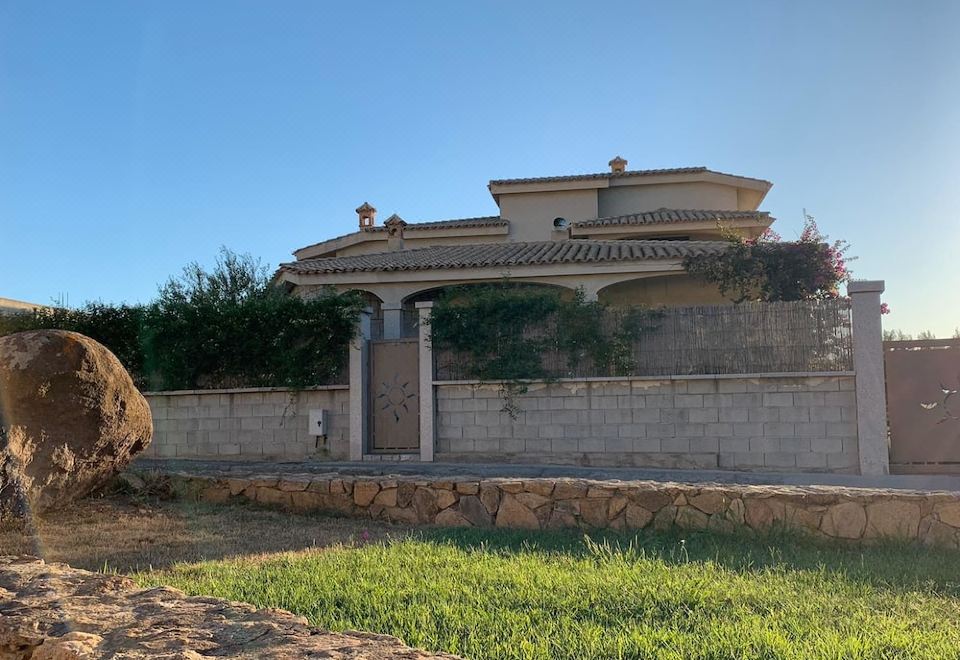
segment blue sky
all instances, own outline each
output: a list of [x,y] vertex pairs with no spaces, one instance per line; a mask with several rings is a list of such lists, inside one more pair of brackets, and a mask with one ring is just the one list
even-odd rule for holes
[[411,222],[497,213],[485,183],[492,178],[602,171],[613,154],[623,154],[634,168],[699,165],[774,181],[763,207],[779,219],[775,226],[786,239],[798,235],[805,207],[828,235],[851,242],[856,277],[886,279],[887,327],[950,334],[960,323],[960,55],[960,2],[689,2],[649,3],[521,2],[351,3],[276,1],[41,2],[0,0],[0,296],[44,302],[66,294],[70,301],[148,301],[162,281],[189,261],[211,262],[220,245],[255,254],[274,267],[296,248],[355,228],[354,208],[364,199]]

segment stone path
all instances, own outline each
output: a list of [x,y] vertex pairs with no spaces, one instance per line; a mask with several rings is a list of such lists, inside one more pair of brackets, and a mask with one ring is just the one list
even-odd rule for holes
[[231,475],[269,474],[337,473],[352,476],[402,475],[432,477],[525,478],[571,478],[597,480],[646,481],[759,485],[814,485],[935,491],[960,491],[960,475],[896,475],[874,476],[798,473],[772,473],[707,470],[687,470],[585,467],[546,465],[462,464],[406,462],[333,462],[307,461],[302,462],[181,460],[171,459],[138,459],[132,469],[155,469],[166,472]]
[[379,658],[413,660],[456,657],[408,648],[394,637],[360,632],[333,633],[309,626],[304,618],[279,609],[258,609],[250,605],[211,597],[190,597],[172,588],[139,589],[129,578],[88,572],[60,564],[47,564],[33,557],[0,557],[0,658],[19,660],[62,660],[90,658],[158,659],[245,658],[284,659],[305,657],[339,659]]

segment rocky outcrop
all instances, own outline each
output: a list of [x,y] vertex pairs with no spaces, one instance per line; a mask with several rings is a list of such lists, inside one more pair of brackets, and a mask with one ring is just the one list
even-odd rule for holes
[[81,660],[96,658],[141,659],[260,658],[269,659],[317,657],[336,659],[382,658],[412,660],[430,658],[455,658],[449,655],[433,654],[406,647],[395,637],[358,632],[332,633],[309,626],[304,618],[279,609],[258,609],[250,605],[209,597],[191,597],[171,588],[138,589],[129,578],[88,572],[32,558],[0,557],[0,657],[15,660]]
[[171,478],[186,482],[178,491],[195,493],[207,502],[224,502],[236,497],[298,510],[316,510],[401,523],[532,529],[568,528],[630,530],[641,528],[731,531],[738,529],[762,530],[778,526],[821,538],[842,540],[905,539],[943,547],[960,547],[960,493],[851,488],[826,486],[762,486],[676,483],[647,481],[597,481],[563,478],[522,479],[461,477],[434,479],[403,476],[349,476],[336,473],[239,476],[232,472],[229,478],[213,473],[172,473]]
[[72,332],[39,330],[14,334],[0,338],[0,519],[21,518],[60,506],[99,487],[124,468],[151,440],[152,420],[147,402],[137,390],[125,369],[111,352],[90,338]]

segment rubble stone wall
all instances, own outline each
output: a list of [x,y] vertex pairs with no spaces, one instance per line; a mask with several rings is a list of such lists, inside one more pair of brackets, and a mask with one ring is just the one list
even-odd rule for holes
[[810,486],[766,486],[668,483],[645,481],[597,481],[563,478],[524,479],[460,477],[447,479],[388,476],[348,476],[339,474],[226,477],[217,475],[175,474],[181,489],[205,501],[222,503],[239,498],[299,511],[319,511],[411,524],[539,529],[569,528],[631,530],[650,528],[706,529],[730,532],[746,528],[756,531],[778,525],[822,538],[845,539],[906,539],[944,547],[960,547],[960,493]]

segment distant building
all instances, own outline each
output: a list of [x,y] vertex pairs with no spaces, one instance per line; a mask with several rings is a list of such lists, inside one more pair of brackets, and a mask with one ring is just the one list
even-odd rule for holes
[[48,306],[22,301],[0,297],[0,315],[7,315],[19,313],[26,313],[47,307]]
[[376,316],[383,316],[386,328],[399,328],[396,317],[411,311],[417,301],[433,299],[446,286],[497,281],[508,275],[512,281],[583,290],[588,298],[618,304],[683,305],[724,302],[717,288],[691,279],[682,268],[684,257],[711,254],[724,249],[723,230],[749,237],[759,236],[775,219],[758,207],[773,184],[764,180],[722,173],[699,167],[630,171],[625,160],[618,156],[609,162],[610,172],[490,181],[488,188],[500,211],[497,216],[410,223],[393,214],[380,226],[375,225],[376,209],[366,202],[356,209],[360,225],[355,232],[295,250],[296,261],[281,265],[276,278],[297,295],[307,295],[328,285],[339,291],[358,290],[366,293]]

